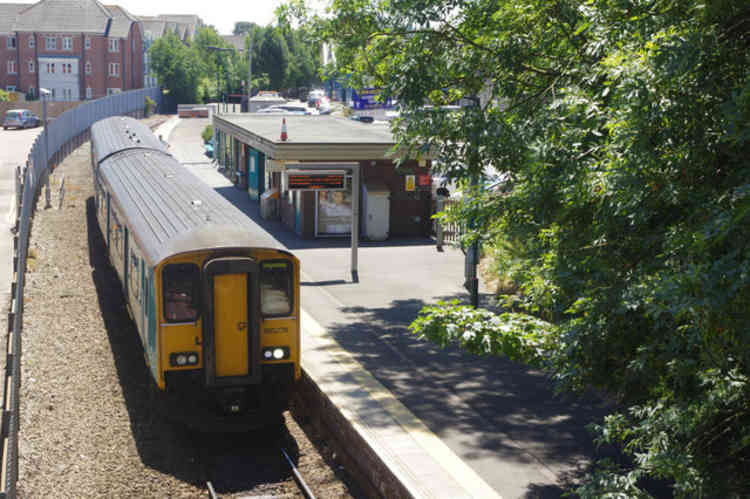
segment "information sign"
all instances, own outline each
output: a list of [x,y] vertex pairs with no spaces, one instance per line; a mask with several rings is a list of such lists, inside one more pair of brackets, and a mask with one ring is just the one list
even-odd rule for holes
[[288,181],[288,190],[314,190],[339,191],[345,189],[345,172],[341,171],[319,171],[312,170],[308,171],[287,171]]

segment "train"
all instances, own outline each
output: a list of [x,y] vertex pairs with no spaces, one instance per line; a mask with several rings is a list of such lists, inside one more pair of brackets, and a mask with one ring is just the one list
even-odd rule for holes
[[154,392],[173,416],[197,428],[227,430],[265,427],[281,420],[300,375],[300,266],[298,259],[169,153],[167,146],[146,125],[130,117],[118,116],[97,121],[91,128],[91,163],[93,171],[96,216],[110,263],[118,276],[128,310],[138,332]]

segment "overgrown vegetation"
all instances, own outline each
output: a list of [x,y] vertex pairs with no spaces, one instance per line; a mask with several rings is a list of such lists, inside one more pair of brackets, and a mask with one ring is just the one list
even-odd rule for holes
[[150,116],[154,111],[156,107],[156,103],[153,99],[148,96],[145,97],[144,106],[144,113],[146,117]]
[[208,143],[212,140],[213,136],[213,126],[209,125],[204,128],[204,129],[201,134],[204,144]]
[[[333,0],[331,19],[315,21],[322,38],[337,41],[338,71],[359,86],[374,86],[401,104],[402,116],[394,125],[399,145],[416,153],[428,146],[440,154],[445,175],[466,182],[489,167],[510,174],[509,189],[502,195],[477,192],[451,216],[475,223],[466,240],[477,239],[510,259],[497,267],[514,284],[505,304],[511,312],[495,316],[454,305],[450,311],[428,306],[412,326],[413,331],[440,344],[457,343],[475,353],[502,354],[548,368],[562,390],[600,389],[616,397],[625,410],[611,415],[595,429],[599,441],[616,443],[634,459],[630,467],[604,462],[577,489],[582,497],[649,497],[642,480],[647,477],[669,481],[676,497],[741,497],[750,487],[750,199],[750,4],[739,0],[697,2],[690,0]],[[438,106],[478,97],[479,104],[453,112],[434,111],[423,104]]]

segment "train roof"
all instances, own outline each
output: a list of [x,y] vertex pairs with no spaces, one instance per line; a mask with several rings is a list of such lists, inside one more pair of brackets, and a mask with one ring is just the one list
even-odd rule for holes
[[166,145],[159,140],[146,125],[130,117],[124,116],[117,116],[96,121],[91,128],[91,136],[92,144],[96,144],[95,151],[95,160],[97,164],[116,152],[128,149],[152,149],[160,151],[167,151]]
[[171,256],[188,252],[224,248],[269,248],[281,250],[286,249],[231,203],[202,181],[170,155],[162,152],[133,149],[112,155],[100,165],[100,175],[110,188],[111,195],[116,201],[121,216],[125,219],[147,262],[152,266]]

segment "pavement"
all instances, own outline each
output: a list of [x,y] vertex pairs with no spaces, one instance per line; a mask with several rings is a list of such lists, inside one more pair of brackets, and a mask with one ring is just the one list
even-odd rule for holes
[[[262,220],[258,205],[216,170],[204,154],[200,134],[208,119],[172,119],[156,132],[169,141],[171,152],[200,178],[224,196],[300,259],[302,268],[303,368],[314,370],[321,353],[334,348],[352,369],[349,381],[384,402],[386,417],[365,424],[372,430],[382,430],[379,439],[387,443],[389,430],[399,426],[407,435],[409,442],[420,442],[421,455],[450,478],[462,482],[473,497],[488,497],[491,490],[504,498],[557,498],[587,469],[595,452],[586,424],[600,421],[607,410],[596,399],[564,398],[554,395],[550,379],[543,373],[500,357],[473,356],[454,348],[441,349],[418,339],[407,328],[424,305],[451,299],[469,301],[463,283],[464,255],[452,247],[438,253],[432,238],[395,239],[383,242],[361,242],[359,250],[359,283],[347,279],[351,252],[348,239],[303,240],[279,222]],[[351,389],[338,384],[343,378],[330,375],[327,380],[341,394]],[[454,497],[450,489],[426,491],[426,497]],[[489,293],[481,282],[482,303],[489,303]],[[416,478],[423,485],[431,479],[429,473]],[[404,450],[391,449],[395,456]]]
[[15,173],[16,167],[24,165],[34,141],[41,131],[41,127],[30,129],[20,129],[0,130],[0,305],[5,312],[10,302],[10,291],[13,274],[12,262],[13,256],[13,235],[11,231],[15,224],[16,217],[15,208],[17,203],[15,199]]

